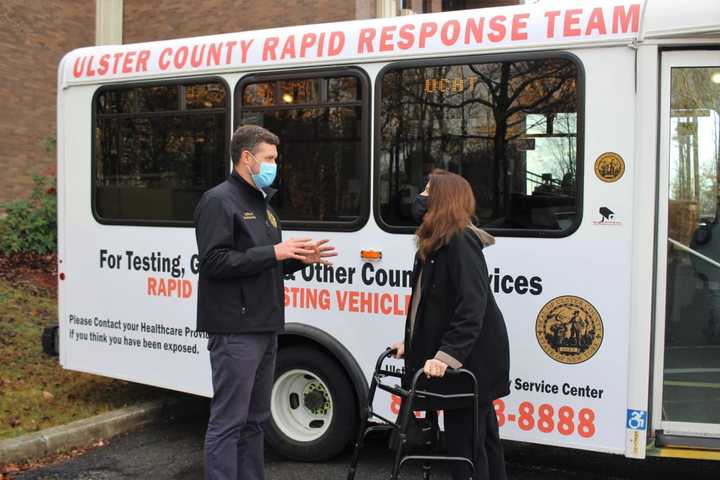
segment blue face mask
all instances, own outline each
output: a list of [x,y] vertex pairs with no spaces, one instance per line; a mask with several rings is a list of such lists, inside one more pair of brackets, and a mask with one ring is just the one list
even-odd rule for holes
[[[260,171],[258,174],[254,174],[250,168],[248,167],[256,187],[260,189],[268,187],[274,182],[276,176],[277,170],[277,165],[273,163],[260,162]],[[254,154],[252,158],[255,158]]]

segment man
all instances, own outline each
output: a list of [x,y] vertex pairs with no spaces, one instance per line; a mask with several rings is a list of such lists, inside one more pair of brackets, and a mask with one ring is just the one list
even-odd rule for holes
[[277,333],[284,327],[284,300],[283,275],[302,269],[306,264],[327,263],[326,258],[336,255],[334,248],[327,245],[327,240],[315,242],[305,238],[282,241],[279,221],[268,203],[274,192],[269,188],[275,178],[278,137],[264,128],[248,125],[236,129],[231,141],[233,171],[228,180],[208,191],[202,197],[195,212],[196,232],[200,264],[198,293],[197,330],[207,332],[214,392],[205,443],[205,478],[209,480],[264,479],[263,424],[270,416],[270,401],[277,346]]

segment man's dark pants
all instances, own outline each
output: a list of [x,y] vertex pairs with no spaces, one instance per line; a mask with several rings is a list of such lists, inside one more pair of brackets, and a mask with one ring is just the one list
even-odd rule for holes
[[274,372],[277,347],[277,336],[274,332],[261,334],[211,335],[208,344],[210,355],[214,393],[204,447],[205,480],[264,480],[263,423],[270,417],[270,401]]

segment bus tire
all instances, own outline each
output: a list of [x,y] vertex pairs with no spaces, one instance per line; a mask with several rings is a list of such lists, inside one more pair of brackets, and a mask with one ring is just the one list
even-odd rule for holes
[[312,348],[294,346],[282,349],[278,353],[275,377],[271,397],[271,417],[265,428],[266,440],[274,451],[290,459],[300,461],[322,461],[330,459],[343,451],[354,437],[358,422],[357,405],[353,387],[344,371],[333,358],[324,353]]

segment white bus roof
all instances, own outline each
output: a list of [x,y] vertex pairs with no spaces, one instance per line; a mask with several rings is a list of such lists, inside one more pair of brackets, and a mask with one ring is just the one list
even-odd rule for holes
[[427,57],[622,44],[637,40],[720,35],[720,0],[690,0],[683,2],[672,0],[555,0],[526,5],[481,9],[261,30],[145,43],[81,48],[68,53],[59,64],[59,87],[63,88],[75,84],[99,83],[193,75],[205,75],[262,69],[273,69],[407,59],[420,56]]

